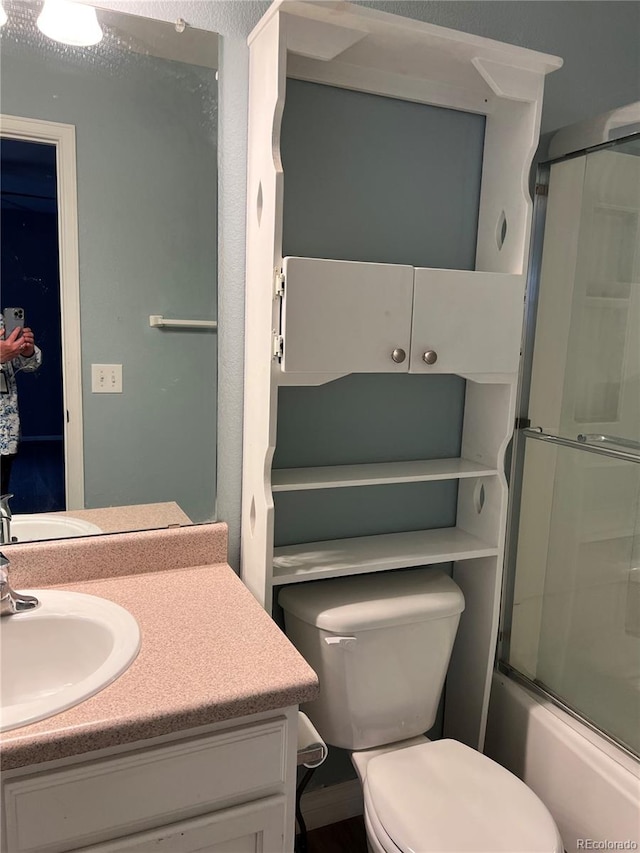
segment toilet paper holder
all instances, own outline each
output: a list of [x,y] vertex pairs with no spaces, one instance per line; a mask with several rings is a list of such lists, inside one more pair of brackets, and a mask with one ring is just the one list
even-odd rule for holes
[[318,766],[324,761],[326,756],[321,746],[312,746],[297,751],[297,765],[314,766]]
[[320,766],[326,759],[328,752],[327,746],[307,716],[302,712],[298,712],[298,738],[297,761],[298,766],[303,765],[309,768],[314,768]]

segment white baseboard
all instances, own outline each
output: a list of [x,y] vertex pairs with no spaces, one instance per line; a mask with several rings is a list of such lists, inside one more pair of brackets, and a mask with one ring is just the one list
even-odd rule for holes
[[310,831],[329,824],[336,823],[363,814],[363,798],[362,787],[358,779],[348,781],[304,793],[301,800],[301,810],[308,830]]

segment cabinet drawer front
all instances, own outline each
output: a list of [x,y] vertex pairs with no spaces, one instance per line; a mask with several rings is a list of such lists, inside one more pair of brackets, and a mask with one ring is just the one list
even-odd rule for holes
[[183,821],[158,829],[83,849],[82,853],[231,853],[255,853],[259,851],[266,853],[284,853],[284,836],[286,813],[285,797],[272,797],[250,804],[222,810],[216,813],[187,821]]
[[[512,373],[518,371],[524,304],[524,276],[507,274],[419,268],[415,270],[415,280],[410,373]],[[430,365],[423,360],[425,352],[437,353],[437,360]]]
[[[285,287],[282,310],[282,333],[284,338],[283,371],[300,373],[407,372],[410,335],[413,286],[413,267],[407,266],[287,257],[284,261]],[[391,354],[398,349],[405,350],[406,356],[400,361],[394,361]]]
[[210,811],[219,803],[237,798],[249,799],[283,790],[285,771],[286,723],[284,719],[192,739],[170,745],[140,750],[122,757],[104,759],[8,782],[3,786],[8,849],[13,853],[40,851],[56,853],[176,821],[181,818]]

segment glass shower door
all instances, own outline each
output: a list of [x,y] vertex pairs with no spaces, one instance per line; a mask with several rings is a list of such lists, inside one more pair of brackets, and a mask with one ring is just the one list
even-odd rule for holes
[[551,166],[529,408],[532,428],[524,430],[523,466],[513,601],[507,663],[632,751],[640,751],[640,142],[626,142]]
[[[549,442],[527,441],[525,467],[550,472],[544,483],[548,490],[549,512],[535,512],[520,526],[527,531],[519,545],[509,664],[611,736],[640,755],[640,549],[639,545],[640,465],[629,461],[612,459]],[[538,568],[524,550],[528,539],[538,536],[545,560]]]

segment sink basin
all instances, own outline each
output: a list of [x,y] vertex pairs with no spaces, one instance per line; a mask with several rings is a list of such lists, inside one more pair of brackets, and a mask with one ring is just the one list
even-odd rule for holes
[[103,532],[99,527],[91,523],[74,517],[50,514],[18,514],[13,516],[11,523],[11,535],[13,541],[26,542],[47,539],[56,539],[97,534]]
[[0,732],[16,728],[51,716],[69,708],[97,693],[120,676],[134,660],[140,647],[140,632],[136,620],[127,610],[112,602],[95,596],[60,590],[19,590],[36,596],[41,603],[36,609],[0,618],[0,664],[2,672],[0,683]]

